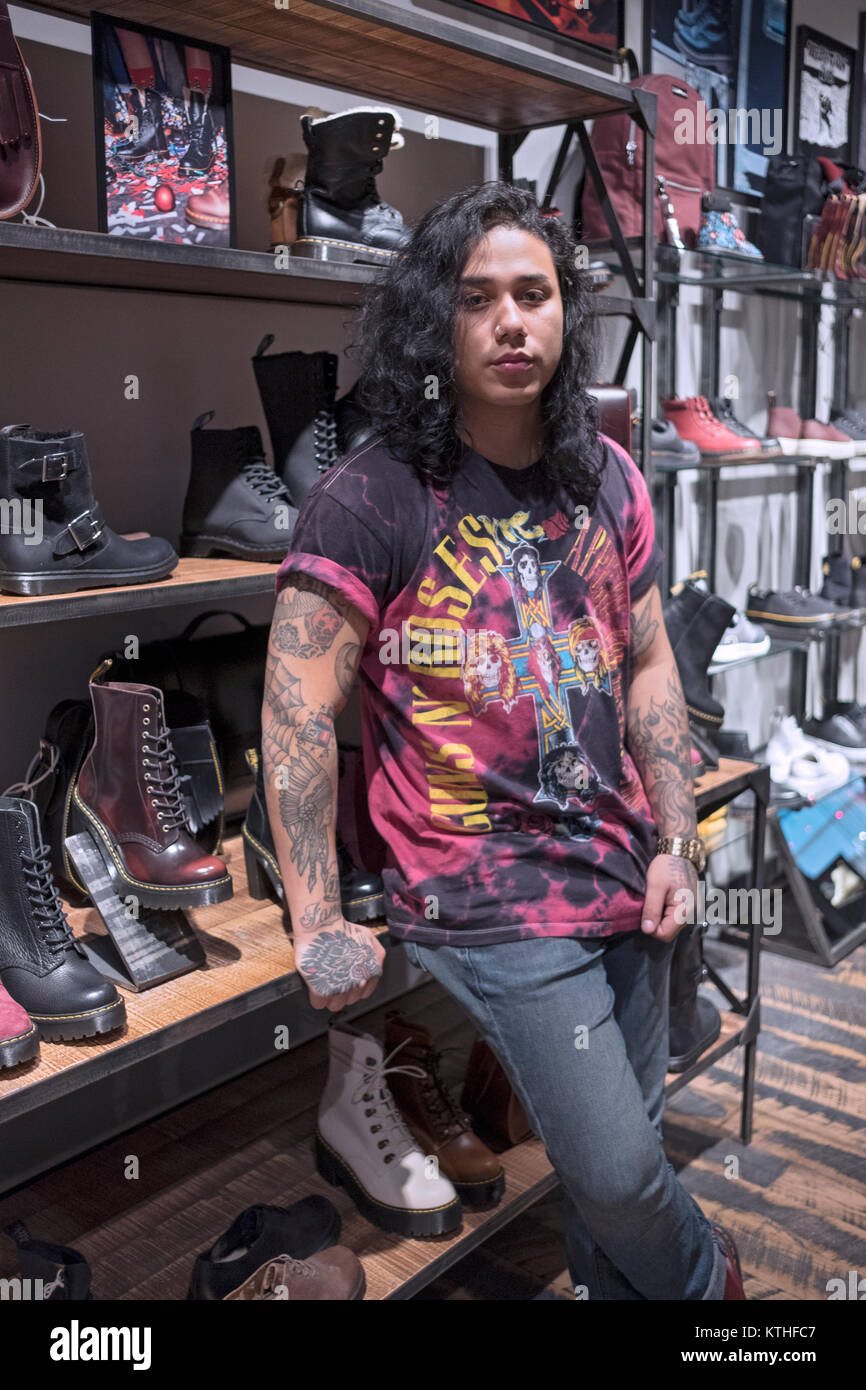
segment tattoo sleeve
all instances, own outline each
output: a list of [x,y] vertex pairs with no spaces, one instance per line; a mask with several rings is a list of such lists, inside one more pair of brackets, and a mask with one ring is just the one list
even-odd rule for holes
[[694,837],[696,833],[696,816],[686,709],[678,674],[671,659],[670,668],[650,668],[636,676],[630,686],[627,713],[627,740],[629,751],[638,769],[652,807],[660,835]]
[[287,902],[296,934],[314,932],[333,923],[335,931],[343,931],[335,832],[338,776],[338,755],[334,721],[345,703],[356,675],[368,629],[367,621],[334,590],[304,574],[292,574],[278,597],[271,628],[262,713],[262,759],[267,806]]

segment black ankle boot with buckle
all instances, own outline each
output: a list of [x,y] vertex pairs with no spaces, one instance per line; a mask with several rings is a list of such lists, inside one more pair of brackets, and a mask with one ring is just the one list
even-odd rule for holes
[[12,797],[0,797],[0,980],[13,999],[27,1011],[44,1042],[64,1041],[97,1036],[122,1026],[126,1020],[125,1004],[114,986],[91,965],[81,945],[74,939],[58,896],[47,849],[42,840],[38,811],[32,802]]
[[0,590],[15,595],[65,594],[89,588],[153,582],[169,576],[179,559],[168,541],[153,536],[129,541],[116,534],[106,523],[92,489],[91,473],[84,434],[66,429],[47,433],[22,424],[0,427],[0,496],[7,500],[11,521],[8,528],[0,532]]

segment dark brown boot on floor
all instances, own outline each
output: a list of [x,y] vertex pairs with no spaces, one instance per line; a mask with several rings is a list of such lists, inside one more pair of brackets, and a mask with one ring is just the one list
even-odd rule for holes
[[397,1009],[386,1013],[385,1050],[387,1056],[400,1045],[399,1066],[417,1066],[425,1075],[417,1077],[397,1071],[390,1073],[391,1089],[408,1128],[425,1154],[437,1157],[440,1172],[452,1182],[462,1201],[470,1205],[483,1205],[500,1202],[505,1188],[505,1175],[500,1161],[474,1133],[469,1116],[462,1111],[445,1086],[439,1071],[440,1054],[434,1047],[428,1031],[423,1025],[408,1019]]
[[118,894],[135,896],[144,906],[160,908],[189,908],[219,903],[232,896],[232,880],[222,860],[203,853],[186,827],[184,804],[177,762],[165,720],[162,690],[137,683],[90,683],[95,723],[95,740],[82,768],[72,797],[81,821],[77,828],[88,829],[99,846]]

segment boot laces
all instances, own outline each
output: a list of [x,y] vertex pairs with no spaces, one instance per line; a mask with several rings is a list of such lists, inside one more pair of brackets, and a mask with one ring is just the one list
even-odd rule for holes
[[380,1061],[366,1065],[363,1070],[363,1079],[352,1096],[353,1103],[365,1102],[368,1108],[365,1114],[378,1122],[370,1128],[373,1133],[382,1133],[384,1137],[379,1139],[378,1146],[383,1152],[383,1160],[386,1164],[417,1149],[417,1144],[406,1126],[385,1078],[390,1073],[401,1073],[422,1079],[427,1075],[423,1068],[411,1065],[388,1067],[388,1063],[409,1040],[408,1037]]
[[444,1051],[453,1049],[438,1050],[431,1048],[425,1051],[425,1079],[424,1086],[425,1100],[433,1116],[442,1126],[443,1130],[462,1131],[470,1126],[469,1116],[459,1107],[443,1081],[439,1068]]
[[323,473],[333,467],[338,458],[337,423],[333,405],[328,405],[318,412],[314,420],[314,454],[318,471]]
[[143,742],[143,750],[152,756],[143,760],[144,765],[156,769],[149,774],[148,780],[154,785],[156,794],[152,798],[152,804],[165,828],[184,828],[186,824],[186,812],[183,799],[183,784],[189,781],[189,775],[180,775],[175,753],[168,730],[164,728],[147,735]]
[[315,1270],[308,1263],[284,1254],[272,1260],[267,1267],[262,1282],[261,1299],[276,1299],[276,1290],[281,1286],[285,1286],[290,1277],[312,1278]]
[[242,470],[242,475],[244,479],[254,492],[264,497],[276,501],[287,501],[284,486],[281,480],[262,456],[247,461]]
[[57,892],[47,850],[44,845],[38,845],[36,853],[32,854],[22,851],[20,856],[29,898],[36,922],[51,953],[57,955],[63,954],[74,941]]

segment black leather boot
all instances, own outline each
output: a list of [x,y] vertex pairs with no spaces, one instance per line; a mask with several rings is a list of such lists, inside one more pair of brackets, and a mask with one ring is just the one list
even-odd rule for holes
[[[254,791],[242,830],[249,895],[257,901],[268,898],[284,904],[283,882],[275,850],[266,802],[261,761],[259,756]],[[347,922],[362,923],[384,915],[383,884],[380,876],[355,867],[347,847],[337,831],[336,842],[340,880],[342,913]]]
[[188,116],[190,135],[190,143],[178,166],[178,173],[183,176],[193,176],[208,173],[213,165],[216,155],[214,144],[214,128],[207,98],[197,87],[190,91],[189,111]]
[[280,562],[288,551],[298,514],[285,487],[265,459],[260,433],[256,425],[229,430],[203,428],[214,415],[213,410],[198,417],[191,430],[191,474],[183,511],[182,554],[192,556],[229,555],[239,559]]
[[399,211],[380,200],[375,181],[391,148],[400,148],[405,141],[397,132],[400,122],[398,114],[388,107],[362,106],[324,117],[300,116],[302,132],[308,155],[304,188],[298,200],[297,239],[292,245],[291,254],[338,262],[390,263],[410,236]]
[[705,592],[689,579],[676,586],[671,598],[664,604],[663,613],[666,630],[677,664],[689,719],[704,733],[711,733],[722,726],[725,709],[710,691],[707,674],[716,647],[735,614],[735,608],[717,595]]
[[357,400],[357,386],[353,386],[342,398],[336,401],[338,358],[333,353],[292,351],[267,355],[275,336],[268,334],[260,343],[253,358],[253,367],[271,440],[275,471],[281,478],[296,506],[300,507],[314,484],[343,456],[369,439],[373,433]]
[[90,1267],[85,1257],[75,1249],[52,1243],[33,1239],[23,1222],[17,1221],[6,1227],[8,1235],[16,1242],[19,1252],[20,1278],[32,1281],[41,1280],[41,1301],[84,1301],[92,1299]]
[[45,1042],[94,1037],[122,1026],[126,1020],[125,1004],[114,986],[90,964],[81,945],[73,937],[58,896],[35,805],[23,799],[0,796],[0,979],[12,998],[26,1010]]
[[0,590],[16,595],[63,594],[89,588],[152,582],[169,576],[179,559],[168,541],[155,537],[127,541],[108,528],[93,494],[89,461],[83,433],[66,429],[44,433],[24,424],[0,427],[0,496],[8,500],[12,522],[8,534],[0,533]]
[[140,110],[138,136],[129,146],[117,151],[125,159],[136,162],[155,154],[160,160],[171,157],[164,129],[161,94],[153,88],[148,88],[144,96],[143,106]]
[[669,1021],[670,1070],[676,1072],[687,1070],[718,1038],[721,1028],[721,1016],[713,1004],[699,994],[699,985],[705,974],[702,952],[702,939],[706,928],[704,924],[685,925],[677,936],[671,963]]

